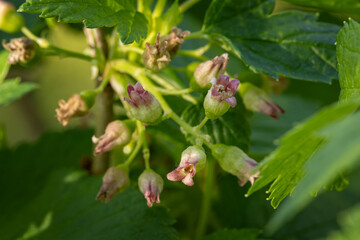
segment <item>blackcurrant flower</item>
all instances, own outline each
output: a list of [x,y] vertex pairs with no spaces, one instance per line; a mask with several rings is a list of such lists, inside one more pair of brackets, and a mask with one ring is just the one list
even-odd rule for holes
[[142,174],[140,175],[138,179],[138,183],[140,191],[144,194],[144,196],[147,201],[147,206],[152,207],[154,202],[159,203],[160,203],[160,193],[162,192],[164,183],[163,180],[160,175],[156,173],[152,170],[148,169],[149,170],[144,170]]

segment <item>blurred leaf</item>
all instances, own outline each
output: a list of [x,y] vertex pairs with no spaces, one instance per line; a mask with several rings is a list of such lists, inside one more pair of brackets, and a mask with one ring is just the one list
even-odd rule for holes
[[175,0],[171,6],[159,17],[155,20],[156,22],[156,26],[155,31],[156,33],[160,32],[161,36],[162,35],[168,34],[172,27],[178,26],[181,21],[183,17],[182,13],[179,12],[179,9],[178,0]]
[[83,22],[85,26],[89,28],[108,27],[119,25],[117,29],[122,40],[127,44],[134,41],[138,42],[146,37],[147,33],[147,20],[143,14],[136,11],[136,2],[132,0],[122,0],[118,1],[112,0],[103,1],[91,0],[69,0],[65,2],[58,0],[27,0],[19,9],[20,12],[37,13],[41,13],[40,17],[48,18],[57,17],[59,22],[72,23],[78,23]]
[[334,232],[330,234],[329,235],[327,239],[330,240],[348,240],[357,239],[360,235],[360,230],[359,226],[360,218],[360,206],[359,204],[342,214],[341,218],[339,220],[340,224],[342,228],[342,231]]
[[33,83],[20,83],[20,79],[10,79],[0,84],[0,106],[5,105],[11,102],[20,98],[24,95],[33,90],[37,88],[37,84]]
[[[201,134],[208,134],[212,139],[213,143],[220,143],[224,144],[238,146],[247,153],[249,149],[251,131],[249,123],[247,117],[247,113],[242,103],[241,99],[237,97],[237,106],[234,108],[232,108],[220,118],[213,120],[209,120],[205,125],[200,131]],[[182,114],[182,118],[191,125],[194,126],[198,125],[205,118],[205,114],[202,101],[197,105],[192,105],[185,109]],[[192,136],[185,136],[188,137]]]
[[247,0],[240,1],[234,0],[214,0],[207,11],[203,27],[203,33],[213,41],[242,60],[251,70],[257,73],[263,73],[277,79],[279,74],[296,79],[316,81],[331,83],[332,79],[337,79],[335,51],[334,43],[336,34],[339,30],[338,26],[332,24],[316,22],[317,18],[316,14],[293,11],[289,11],[276,14],[272,14],[274,4],[274,0],[257,0],[259,1]]
[[81,157],[91,154],[91,138],[92,132],[88,130],[73,130],[60,134],[46,134],[40,141],[33,145],[22,145],[14,151],[6,150],[0,151],[0,191],[5,193],[0,200],[0,230],[3,239],[28,239],[33,237],[39,239],[178,239],[175,231],[170,225],[174,223],[164,208],[158,207],[149,209],[143,196],[138,190],[133,187],[115,197],[108,205],[94,200],[102,182],[100,177],[89,177],[85,172],[71,169],[79,168]]
[[261,240],[261,239],[257,237],[261,234],[261,230],[255,229],[224,229],[211,234],[207,236],[202,238],[201,240],[219,240],[217,239],[226,240],[240,240],[238,239],[245,240]]
[[7,60],[9,53],[8,51],[1,51],[0,54],[0,83],[2,83],[8,73],[10,66],[10,65]]
[[350,99],[360,98],[360,24],[353,20],[349,20],[349,23],[345,23],[343,28],[342,28],[337,36],[337,44],[336,48],[337,54],[339,75],[339,79],[340,85],[342,89],[341,91],[340,100],[346,100]]
[[320,136],[327,140],[325,143],[308,161],[305,166],[306,174],[297,186],[292,197],[288,199],[270,222],[268,228],[274,231],[308,204],[312,200],[311,193],[317,192],[325,185],[332,181],[336,175],[350,168],[354,168],[359,165],[360,155],[360,129],[356,127],[360,121],[360,113],[355,113],[355,114],[341,121],[326,127],[319,132]]
[[297,5],[308,7],[318,8],[321,9],[334,12],[338,12],[351,13],[359,15],[360,13],[360,2],[357,0],[340,0],[342,1],[334,0],[315,0],[317,1],[309,0],[283,0]]
[[250,194],[264,187],[269,183],[273,182],[268,191],[270,194],[271,204],[275,209],[285,197],[292,192],[296,184],[304,175],[303,165],[314,153],[320,147],[324,140],[324,138],[315,133],[325,126],[341,119],[355,111],[359,104],[355,103],[350,103],[348,104],[337,104],[322,110],[310,118],[295,127],[284,135],[279,142],[282,144],[259,164],[261,171],[259,178],[255,182],[253,186],[249,189],[248,194]]

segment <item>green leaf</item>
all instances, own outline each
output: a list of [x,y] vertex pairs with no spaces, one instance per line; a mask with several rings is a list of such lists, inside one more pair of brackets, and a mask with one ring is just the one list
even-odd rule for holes
[[360,235],[360,227],[359,229],[358,224],[360,221],[360,204],[359,204],[344,213],[342,213],[342,215],[339,220],[340,224],[342,228],[342,231],[333,232],[329,235],[327,239],[330,240],[346,240],[357,239]]
[[[247,113],[243,105],[241,99],[237,97],[237,101],[238,105],[234,108],[230,109],[226,114],[219,118],[214,120],[209,120],[205,125],[200,131],[201,134],[208,134],[212,139],[213,143],[219,143],[236,146],[240,147],[243,151],[247,152],[249,149],[250,136],[251,132],[249,123],[247,117],[246,118]],[[182,114],[182,118],[191,125],[194,126],[198,125],[205,117],[205,113],[201,102],[200,104],[196,105],[192,105],[185,109]],[[187,136],[191,138],[191,136]]]
[[218,231],[207,236],[202,238],[201,240],[219,240],[217,239],[226,240],[240,240],[238,239],[245,240],[261,240],[261,239],[257,237],[260,235],[262,231],[257,229],[225,229]]
[[178,0],[177,0],[173,2],[173,3],[166,11],[166,12],[156,19],[156,23],[155,32],[160,32],[161,35],[168,34],[170,31],[172,27],[178,26],[178,25],[181,21],[183,17],[182,13],[180,13],[179,9]]
[[85,27],[91,28],[108,27],[119,25],[117,29],[121,38],[126,44],[131,43],[134,41],[138,42],[142,39],[146,38],[147,34],[147,20],[143,14],[136,11],[136,1],[132,0],[108,0],[104,1],[92,0],[69,0],[65,2],[58,0],[27,0],[19,9],[20,12],[36,13],[41,13],[41,17],[47,18],[54,17],[58,17],[59,22],[72,23],[77,23],[84,22]]
[[277,79],[279,74],[292,78],[303,80],[317,81],[331,83],[332,79],[337,79],[335,49],[334,43],[336,34],[339,30],[338,26],[332,24],[316,22],[317,14],[294,11],[289,11],[276,14],[272,14],[274,4],[274,0],[261,0],[257,1],[249,0],[238,1],[234,0],[214,0],[207,11],[202,31],[205,35],[208,38],[243,61],[251,70],[257,73],[263,73]]
[[308,204],[312,200],[311,193],[317,192],[325,185],[333,181],[336,176],[347,169],[359,166],[360,162],[360,129],[356,127],[360,121],[360,113],[357,113],[340,122],[335,123],[321,130],[319,133],[326,141],[322,148],[313,155],[305,165],[306,173],[305,177],[300,181],[295,190],[293,196],[286,201],[269,224],[269,228],[273,230],[277,229],[291,217],[293,216]]
[[337,104],[322,110],[307,120],[293,128],[280,139],[281,145],[267,157],[264,160],[259,166],[261,170],[260,175],[248,192],[249,195],[258,190],[273,182],[268,191],[270,194],[269,198],[273,207],[276,208],[283,199],[294,190],[294,188],[298,181],[303,177],[304,173],[303,166],[308,159],[314,154],[323,143],[325,139],[315,133],[327,125],[339,120],[356,110],[359,104],[357,103],[350,103],[348,104]]
[[350,19],[349,23],[345,23],[343,28],[342,28],[337,36],[337,44],[336,48],[338,64],[339,76],[339,80],[341,88],[340,100],[345,100],[352,99],[360,97],[360,24],[355,21]]
[[10,65],[7,60],[9,53],[8,51],[1,51],[0,54],[0,83],[2,83],[6,76],[9,70],[10,66]]
[[131,187],[123,193],[118,195],[108,204],[96,201],[95,197],[102,183],[101,177],[90,177],[84,171],[80,171],[80,162],[91,154],[92,146],[91,139],[92,131],[86,130],[72,130],[64,133],[46,134],[38,143],[31,145],[23,145],[13,151],[7,150],[0,151],[0,169],[5,170],[0,173],[0,191],[5,193],[0,200],[1,212],[0,216],[2,239],[98,239],[177,239],[177,234],[171,226],[174,222],[169,216],[165,208],[160,207],[148,208],[143,195],[135,187]]
[[285,0],[285,1],[298,5],[308,7],[323,9],[328,11],[335,12],[339,12],[350,13],[359,15],[360,13],[360,5],[358,0],[340,0],[342,1],[334,0],[315,0],[317,1],[309,0]]
[[11,102],[20,98],[24,95],[33,90],[37,88],[37,84],[33,83],[20,83],[20,79],[10,79],[0,84],[0,106],[3,105],[9,104]]

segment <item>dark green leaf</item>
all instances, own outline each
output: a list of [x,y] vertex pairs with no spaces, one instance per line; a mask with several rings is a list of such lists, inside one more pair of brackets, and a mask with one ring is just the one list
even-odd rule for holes
[[359,15],[360,13],[360,4],[358,0],[340,0],[342,1],[334,0],[315,0],[317,1],[311,0],[285,0],[285,1],[302,6],[309,7],[317,8],[327,10],[333,12],[340,12],[351,13]]
[[333,232],[329,235],[327,239],[330,240],[346,240],[357,239],[360,234],[360,229],[358,226],[358,224],[360,220],[360,206],[359,204],[344,213],[340,214],[342,215],[339,221],[341,225],[343,231]]
[[331,83],[331,79],[337,79],[335,51],[335,37],[340,27],[331,24],[316,22],[317,16],[316,14],[292,11],[269,15],[272,13],[274,2],[273,0],[261,0],[257,1],[249,0],[238,1],[232,0],[214,0],[208,10],[203,27],[203,33],[209,38],[226,50],[232,53],[239,58],[252,70],[257,73],[264,73],[274,78],[278,78],[278,74],[297,79],[316,81]]
[[259,236],[261,232],[261,230],[255,229],[224,229],[209,235],[201,239],[204,240],[219,240],[217,239],[226,240],[240,240],[238,239],[245,240],[260,240]]
[[1,51],[0,54],[0,83],[2,83],[6,76],[9,70],[10,66],[10,65],[7,60],[9,53],[8,51]]
[[[200,131],[203,134],[208,134],[212,139],[213,143],[220,143],[224,144],[237,146],[246,152],[249,150],[250,135],[251,133],[250,126],[248,120],[246,116],[248,114],[245,109],[240,98],[237,98],[238,105],[234,108],[230,109],[226,114],[219,118],[215,120],[209,120],[206,124]],[[192,105],[185,109],[181,117],[191,125],[196,126],[203,120],[205,116],[204,110],[201,102],[200,104],[196,105]]]
[[3,239],[28,239],[32,237],[36,239],[152,239],[177,239],[177,234],[171,226],[174,222],[163,207],[148,208],[142,194],[136,189],[132,187],[123,193],[116,196],[108,205],[95,200],[95,196],[102,183],[101,177],[91,177],[79,168],[82,158],[91,154],[92,147],[91,138],[92,132],[88,130],[74,130],[59,134],[47,134],[40,141],[33,145],[22,145],[14,151],[6,150],[0,151],[0,191],[5,193],[0,200],[0,230]]
[[89,28],[108,27],[119,25],[117,29],[124,43],[130,43],[134,41],[138,42],[146,37],[147,33],[147,21],[145,17],[142,13],[136,11],[136,1],[132,0],[122,0],[118,1],[114,0],[99,1],[95,0],[71,0],[64,2],[57,0],[27,0],[18,10],[22,12],[35,13],[41,13],[41,17],[47,18],[52,17],[58,17],[59,22],[73,23],[84,22],[84,25]]
[[332,106],[322,110],[307,120],[295,127],[283,136],[280,141],[281,145],[267,157],[264,160],[260,165],[261,171],[259,178],[249,190],[248,195],[264,187],[270,183],[273,182],[269,190],[270,196],[272,206],[276,208],[285,197],[292,192],[296,184],[304,175],[303,165],[318,149],[325,139],[315,133],[325,126],[341,119],[354,111],[358,106],[358,104],[353,103],[351,104],[341,104]]
[[33,83],[20,83],[20,79],[10,79],[0,84],[0,106],[5,105],[11,102],[20,98],[27,93],[37,88],[37,84]]
[[349,23],[345,23],[343,27],[337,36],[337,45],[336,47],[338,63],[339,75],[339,79],[340,85],[342,89],[341,91],[340,100],[354,99],[360,97],[360,24],[353,20],[349,20]]

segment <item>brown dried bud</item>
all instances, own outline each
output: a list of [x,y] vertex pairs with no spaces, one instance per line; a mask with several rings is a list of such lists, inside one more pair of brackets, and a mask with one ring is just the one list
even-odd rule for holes
[[30,61],[35,55],[35,46],[32,40],[31,40],[27,38],[23,37],[21,38],[11,39],[9,43],[6,43],[6,40],[3,40],[2,44],[5,49],[9,51],[10,51],[10,53],[8,57],[8,62],[11,64],[15,64],[19,62],[26,63]]
[[145,67],[151,70],[156,72],[161,70],[166,67],[167,67],[168,63],[171,61],[169,52],[167,50],[167,41],[166,41],[161,44],[160,43],[160,33],[158,33],[155,44],[151,46],[150,42],[145,44],[146,48],[143,54],[142,59]]
[[88,107],[85,102],[81,97],[79,94],[74,94],[69,98],[67,102],[64,100],[60,100],[58,104],[59,104],[59,108],[55,110],[57,115],[56,117],[59,122],[64,126],[66,126],[71,118],[77,116],[82,116],[88,113]]
[[160,41],[163,45],[163,43],[167,42],[167,46],[166,48],[169,53],[171,57],[175,56],[180,47],[180,45],[184,43],[184,38],[190,35],[190,31],[183,31],[180,29],[176,27],[173,27],[170,34],[163,36],[160,39]]
[[130,180],[127,173],[123,170],[117,167],[110,167],[106,172],[103,178],[103,184],[100,189],[96,197],[96,200],[99,200],[108,203],[116,194],[121,192],[128,188],[130,184]]
[[214,77],[217,79],[221,75],[225,73],[227,65],[229,60],[228,55],[229,54],[225,53],[220,56],[217,56],[211,60],[203,62],[197,66],[194,72],[194,79],[198,85],[202,88],[210,88],[211,86],[210,80]]

